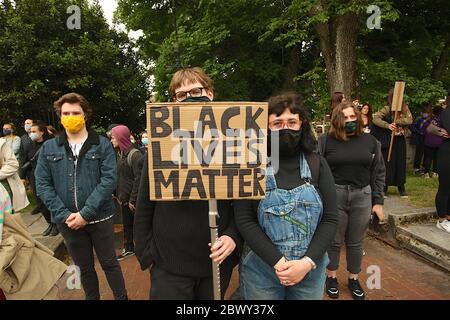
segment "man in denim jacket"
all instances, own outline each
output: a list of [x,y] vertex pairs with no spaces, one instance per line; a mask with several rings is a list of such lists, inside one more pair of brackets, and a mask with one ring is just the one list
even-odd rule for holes
[[74,261],[75,265],[80,268],[82,285],[88,300],[100,299],[98,279],[94,266],[94,248],[114,295],[115,299],[127,299],[127,294],[121,269],[116,257],[114,246],[113,219],[115,209],[112,199],[112,194],[116,186],[117,174],[115,154],[110,142],[105,138],[100,136],[93,130],[86,128],[86,122],[92,114],[92,110],[84,97],[75,93],[67,93],[54,103],[54,107],[65,129],[64,133],[59,137],[45,142],[41,149],[35,174],[36,178],[37,194],[43,201],[51,213],[51,221],[57,224],[58,229],[63,236],[68,250]]

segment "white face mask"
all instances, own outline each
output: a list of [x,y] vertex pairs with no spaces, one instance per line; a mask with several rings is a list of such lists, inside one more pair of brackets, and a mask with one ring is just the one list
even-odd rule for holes
[[38,133],[30,133],[30,139],[33,141],[37,141],[40,137]]
[[32,125],[30,124],[25,124],[24,128],[27,133],[29,133],[31,129]]

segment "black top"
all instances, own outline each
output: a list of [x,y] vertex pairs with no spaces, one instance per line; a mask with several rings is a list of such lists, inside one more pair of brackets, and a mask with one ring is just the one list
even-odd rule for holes
[[[449,133],[450,133],[450,106],[447,106],[447,108],[441,112],[440,119],[442,127]],[[441,152],[443,152],[442,150],[447,150],[445,151],[450,152],[450,139],[445,139],[442,145],[440,146]]]
[[[136,201],[139,187],[143,161],[143,153],[134,147],[132,144],[122,155],[119,154],[117,158],[117,187],[116,191],[117,197],[120,202],[124,203],[129,202],[135,205]],[[132,155],[131,160],[130,165],[128,159],[130,153],[132,149],[136,149]]]
[[[320,164],[318,186],[323,202],[323,214],[309,247],[305,255],[309,257],[314,261],[318,261],[322,257],[329,247],[335,235],[337,227],[338,219],[336,204],[336,194],[333,177],[326,161],[320,156]],[[235,200],[234,204],[236,224],[247,245],[262,259],[272,267],[280,260],[283,255],[259,226],[257,214],[259,200]],[[300,167],[299,154],[285,158],[280,158],[280,165],[279,172],[275,175],[277,187],[281,189],[292,189],[305,183],[300,177]]]
[[330,167],[334,177],[335,183],[339,185],[349,185],[361,188],[370,184],[371,164],[377,147],[375,138],[369,134],[361,134],[363,135],[350,137],[348,141],[340,141],[329,135],[324,156],[326,159]]
[[[212,261],[209,257],[211,251],[208,245],[211,241],[209,223],[209,216],[208,201],[149,201],[149,192],[148,158],[147,153],[144,158],[139,191],[136,203],[137,207],[134,219],[134,234],[136,254],[143,270],[149,268],[152,263],[165,270],[174,274],[190,277],[210,277],[212,273]],[[218,211],[220,216],[218,220],[219,230],[219,236],[228,235],[234,240],[237,246],[235,250],[221,265],[221,272],[231,272],[233,267],[237,264],[242,241],[236,227],[233,215],[232,201],[218,201]]]

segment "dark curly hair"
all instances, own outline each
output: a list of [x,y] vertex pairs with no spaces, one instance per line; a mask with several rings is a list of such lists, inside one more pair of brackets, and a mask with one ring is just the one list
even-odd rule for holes
[[301,149],[307,153],[310,153],[316,150],[317,141],[313,135],[309,113],[307,109],[304,105],[303,99],[298,93],[292,92],[283,92],[269,98],[268,104],[269,108],[268,113],[269,115],[274,114],[279,117],[286,109],[289,109],[291,113],[295,114],[299,114],[299,116],[302,121],[302,134],[300,144]]

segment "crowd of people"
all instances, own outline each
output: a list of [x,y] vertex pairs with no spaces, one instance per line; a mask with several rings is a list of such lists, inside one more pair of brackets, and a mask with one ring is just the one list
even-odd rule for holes
[[[147,147],[149,141],[146,131],[135,138],[125,124],[112,124],[104,137],[88,126],[93,111],[87,100],[77,93],[66,93],[53,104],[64,130],[59,132],[39,121],[26,119],[24,123],[25,134],[18,138],[14,124],[4,123],[0,147],[0,235],[2,216],[24,208],[28,203],[24,187],[29,185],[37,200],[32,214],[42,213],[49,226],[42,234],[50,236],[62,235],[69,253],[81,272],[81,279],[86,299],[95,300],[100,298],[98,277],[94,265],[94,250],[116,300],[129,299],[119,261],[135,254],[142,269],[150,271],[151,299],[213,299],[212,261],[220,264],[221,294],[223,298],[235,266],[239,264],[240,294],[243,299],[321,299],[325,293],[332,298],[338,298],[340,289],[337,277],[341,246],[346,246],[347,286],[355,300],[365,299],[365,292],[358,280],[364,253],[364,238],[372,215],[384,220],[383,206],[389,186],[396,186],[402,197],[406,197],[406,139],[411,129],[416,147],[415,172],[439,177],[439,188],[436,198],[438,216],[437,227],[450,234],[450,109],[433,107],[431,113],[424,111],[414,122],[408,106],[404,102],[397,118],[391,111],[393,94],[391,90],[385,107],[374,113],[370,104],[360,104],[358,100],[351,102],[342,92],[334,92],[331,101],[331,127],[317,140],[307,108],[298,93],[286,92],[272,96],[268,101],[268,131],[272,140],[276,138],[279,146],[279,164],[276,173],[270,160],[266,172],[266,192],[264,200],[218,200],[218,241],[210,243],[210,229],[208,225],[208,202],[197,200],[173,201],[150,201]],[[201,68],[187,68],[175,72],[168,90],[174,101],[182,103],[214,101],[214,82]],[[123,251],[116,256],[114,241],[114,216],[117,212],[121,215],[124,227]],[[388,161],[391,134],[394,138],[391,157]]]

